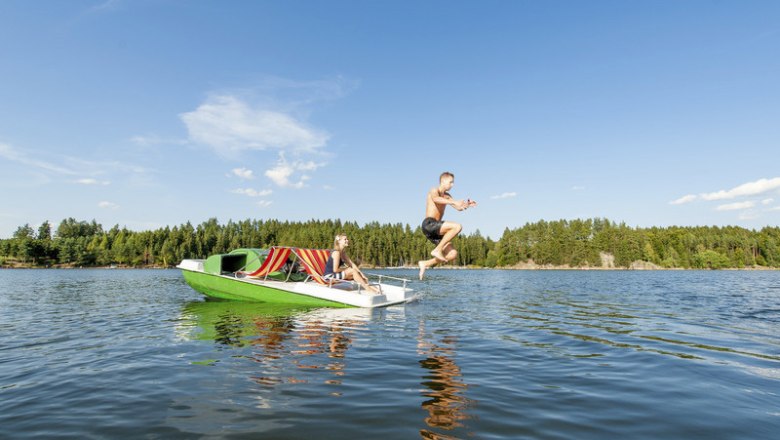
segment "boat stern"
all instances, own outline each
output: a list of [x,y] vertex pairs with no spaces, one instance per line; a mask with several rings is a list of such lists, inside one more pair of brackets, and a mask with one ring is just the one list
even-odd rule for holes
[[176,266],[179,269],[199,272],[204,272],[204,260],[196,259],[186,259],[182,260],[180,264]]

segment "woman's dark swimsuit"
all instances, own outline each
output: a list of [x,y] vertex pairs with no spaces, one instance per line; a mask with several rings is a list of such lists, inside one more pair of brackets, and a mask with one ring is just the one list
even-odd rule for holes
[[437,220],[430,217],[426,217],[423,221],[421,227],[423,232],[427,239],[433,243],[433,244],[438,245],[441,240],[443,236],[440,232],[441,228],[444,223],[444,220]]
[[330,279],[343,280],[345,275],[343,271],[336,273],[333,270],[334,263],[333,262],[333,251],[331,251],[326,263],[323,276],[324,279]]

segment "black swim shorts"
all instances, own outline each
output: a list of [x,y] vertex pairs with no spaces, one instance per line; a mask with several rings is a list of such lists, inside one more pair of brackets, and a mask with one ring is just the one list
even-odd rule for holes
[[439,221],[435,219],[430,217],[426,217],[423,221],[421,227],[423,232],[427,239],[437,246],[443,237],[440,233],[441,228],[445,221]]

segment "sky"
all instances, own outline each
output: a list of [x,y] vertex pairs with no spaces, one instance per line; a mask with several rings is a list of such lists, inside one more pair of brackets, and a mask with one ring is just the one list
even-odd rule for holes
[[780,1],[556,1],[334,1],[7,0],[0,2],[0,238],[10,238],[20,225],[57,224],[69,217],[142,231],[217,218],[222,223],[247,219],[301,221],[315,219],[419,225],[425,214],[425,195],[444,170],[455,174],[453,197],[477,200],[478,206],[462,212],[449,208],[444,219],[463,223],[464,231],[498,239],[503,231],[541,220],[604,218],[638,227],[734,225],[754,229],[780,224]]

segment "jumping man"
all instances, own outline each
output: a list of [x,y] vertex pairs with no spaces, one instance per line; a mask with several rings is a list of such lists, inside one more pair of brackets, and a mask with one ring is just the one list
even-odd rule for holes
[[457,223],[442,220],[446,205],[452,205],[456,210],[461,211],[478,204],[471,200],[454,200],[449,193],[454,184],[454,175],[449,172],[445,172],[440,175],[439,186],[431,189],[426,195],[426,217],[423,221],[421,228],[428,240],[437,245],[431,253],[433,259],[418,261],[420,281],[422,280],[426,269],[445,262],[452,261],[457,257],[457,250],[451,245],[451,240],[461,232],[462,226]]

